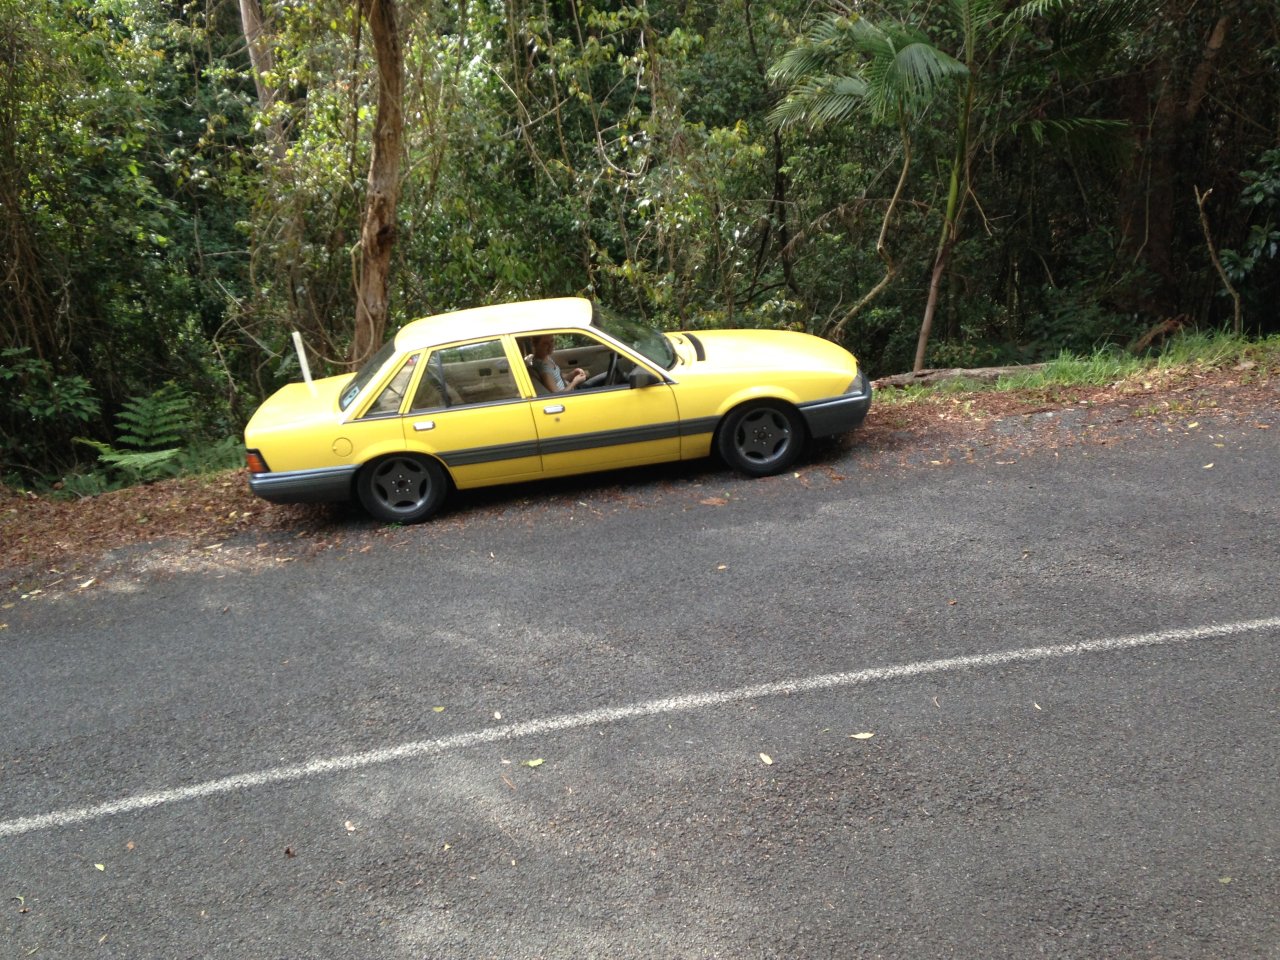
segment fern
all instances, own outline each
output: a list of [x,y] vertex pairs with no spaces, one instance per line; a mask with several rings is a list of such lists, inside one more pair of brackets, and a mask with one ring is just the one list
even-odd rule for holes
[[98,450],[100,462],[110,471],[115,471],[127,484],[145,483],[177,474],[180,470],[181,443],[188,426],[191,409],[191,398],[171,380],[150,395],[125,402],[116,419],[118,447],[88,438],[75,438],[79,442]]
[[149,482],[176,474],[175,465],[182,448],[175,447],[152,451],[134,451],[117,449],[109,444],[86,438],[76,438],[78,442],[92,447],[99,452],[99,461],[109,469],[118,472],[126,485]]
[[189,396],[173,382],[169,381],[157,390],[142,398],[126,401],[116,420],[119,443],[139,451],[149,451],[181,444],[189,423],[191,402]]

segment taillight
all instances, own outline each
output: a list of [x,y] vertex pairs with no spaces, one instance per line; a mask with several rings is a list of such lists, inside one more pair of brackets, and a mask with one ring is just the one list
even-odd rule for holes
[[266,473],[270,472],[266,463],[259,451],[250,449],[246,451],[246,464],[251,473]]

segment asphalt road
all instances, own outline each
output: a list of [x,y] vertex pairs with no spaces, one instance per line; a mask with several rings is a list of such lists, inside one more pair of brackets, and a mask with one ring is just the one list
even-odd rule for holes
[[1272,410],[1253,421],[1211,420],[1052,449],[1021,418],[1006,429],[1013,442],[965,457],[871,455],[853,439],[781,478],[747,482],[705,465],[467,497],[436,522],[413,528],[378,528],[350,514],[334,516],[345,546],[291,562],[257,562],[120,577],[79,592],[30,598],[3,611],[0,635],[0,957],[405,958],[1280,957],[1280,666],[1280,423]]

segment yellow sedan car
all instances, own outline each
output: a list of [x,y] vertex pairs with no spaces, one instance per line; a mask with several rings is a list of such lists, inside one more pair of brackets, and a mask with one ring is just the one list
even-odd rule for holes
[[462,489],[718,455],[731,466],[753,477],[777,473],[792,465],[807,439],[849,431],[863,422],[871,402],[871,388],[854,355],[827,340],[796,332],[751,330],[663,333],[601,315],[588,299],[564,298],[483,307],[417,320],[405,325],[358,373],[287,385],[261,404],[244,431],[252,492],[273,503],[358,500],[370,514],[385,521],[414,522],[432,515],[451,488]]

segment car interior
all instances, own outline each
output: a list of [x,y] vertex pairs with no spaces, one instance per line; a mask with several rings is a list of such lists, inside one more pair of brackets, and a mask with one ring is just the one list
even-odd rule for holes
[[[625,383],[631,366],[618,353],[607,345],[585,334],[564,333],[556,335],[556,345],[551,357],[567,378],[570,371],[580,368],[587,372],[587,378],[575,392]],[[539,396],[552,394],[534,370],[532,352],[533,337],[521,337],[518,342],[536,392]]]
[[[493,340],[436,350],[429,353],[410,407],[411,413],[462,405],[488,403],[519,398],[519,390],[501,340]],[[567,377],[572,370],[582,367],[589,376],[574,392],[625,384],[630,365],[619,353],[604,343],[583,334],[563,333],[556,336],[556,348],[551,356]],[[421,354],[414,354],[407,359],[365,414],[372,417],[392,415],[399,411],[404,393],[420,360]],[[521,337],[518,343],[536,393],[540,396],[552,394],[532,367],[532,337]]]

